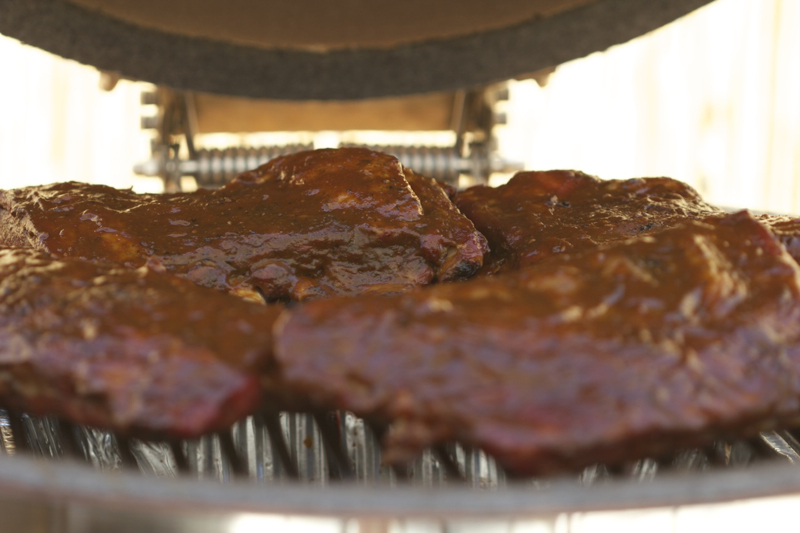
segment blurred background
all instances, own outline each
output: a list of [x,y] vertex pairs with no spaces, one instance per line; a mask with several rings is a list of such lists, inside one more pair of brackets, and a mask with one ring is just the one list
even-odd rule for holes
[[[713,204],[800,214],[800,0],[718,0],[691,15],[646,36],[607,51],[559,66],[543,88],[532,80],[510,82],[510,100],[500,104],[508,117],[507,125],[497,128],[500,152],[509,159],[522,162],[527,169],[575,168],[605,178],[670,176],[692,184]],[[0,36],[0,99],[0,188],[72,180],[102,183],[149,193],[161,190],[161,180],[135,176],[132,165],[150,157],[150,134],[141,130],[139,93],[149,86],[123,80],[110,93],[99,89],[99,72]],[[310,134],[306,141],[324,144],[331,141],[329,134]],[[494,175],[491,182],[500,184],[508,175]]]

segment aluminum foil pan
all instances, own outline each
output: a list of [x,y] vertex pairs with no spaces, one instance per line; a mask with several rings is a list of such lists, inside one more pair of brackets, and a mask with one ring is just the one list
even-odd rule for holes
[[[790,433],[770,433],[750,442],[719,443],[707,450],[686,450],[667,461],[645,460],[614,467],[597,465],[573,476],[510,481],[484,453],[455,446],[428,452],[402,472],[382,466],[373,431],[363,421],[349,414],[329,415],[327,422],[318,416],[281,414],[277,419],[285,446],[295,463],[295,479],[273,452],[275,441],[265,420],[249,418],[233,427],[230,436],[238,458],[230,458],[222,435],[174,444],[134,441],[124,444],[112,434],[89,428],[67,427],[52,418],[20,417],[21,429],[0,412],[0,531],[12,524],[12,531],[225,531],[244,533],[252,531],[496,531],[576,532],[581,531],[693,531],[701,516],[730,521],[734,532],[754,516],[777,517],[800,502],[800,470],[786,467],[800,460],[797,443]],[[351,464],[346,476],[336,467],[323,435],[333,421]],[[17,435],[22,430],[29,450],[22,452]],[[65,430],[73,433],[74,442],[65,442]],[[760,508],[776,509],[764,516]],[[77,443],[77,454],[68,452]]]

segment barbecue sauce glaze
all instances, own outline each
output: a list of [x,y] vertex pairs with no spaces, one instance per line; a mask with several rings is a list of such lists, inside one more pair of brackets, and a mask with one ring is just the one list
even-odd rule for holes
[[654,232],[686,220],[723,212],[704,202],[697,192],[686,184],[669,178],[647,178],[624,180],[604,180],[576,171],[518,172],[508,183],[498,187],[477,186],[458,193],[455,203],[487,238],[492,249],[482,270],[487,273],[513,270],[533,265],[556,254],[593,248],[600,244]]
[[466,283],[438,285],[397,296],[341,298],[317,301],[293,309],[277,330],[276,351],[281,378],[287,387],[320,406],[351,411],[358,415],[393,425],[384,443],[387,462],[406,462],[428,447],[454,441],[485,450],[513,475],[539,475],[671,452],[675,447],[704,445],[721,436],[749,435],[796,417],[800,396],[800,268],[765,226],[745,212],[682,223],[659,232],[597,246],[591,250],[556,255],[532,268],[473,279]]
[[274,300],[305,300],[334,295],[400,292],[436,281],[451,281],[468,277],[481,266],[487,242],[452,204],[445,190],[434,181],[403,170],[397,158],[363,149],[353,148],[304,152],[279,158],[251,172],[245,173],[221,189],[169,195],[143,195],[102,186],[72,182],[7,191],[0,195],[1,238],[7,245],[34,246],[61,257],[107,260],[135,267],[155,259],[168,271],[205,286],[231,291],[247,298]]
[[133,270],[106,263],[72,259],[57,260],[42,252],[26,249],[0,250],[0,405],[33,415],[61,416],[74,423],[103,428],[139,438],[191,438],[229,428],[232,423],[256,411],[262,401],[261,376],[269,369],[272,343],[271,327],[280,309],[251,302],[195,284],[149,266]]

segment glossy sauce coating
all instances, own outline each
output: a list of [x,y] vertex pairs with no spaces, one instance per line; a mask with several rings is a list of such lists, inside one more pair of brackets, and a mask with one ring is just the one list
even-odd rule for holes
[[0,406],[32,414],[60,416],[78,424],[100,427],[142,438],[191,438],[230,427],[232,423],[256,411],[262,400],[260,376],[269,369],[272,339],[271,328],[280,310],[202,287],[145,266],[135,270],[76,259],[55,260],[47,254],[29,249],[0,249]]
[[800,218],[783,215],[775,215],[763,214],[757,216],[757,219],[767,226],[775,236],[786,248],[788,252],[796,261],[800,262]]
[[539,475],[670,452],[677,446],[706,445],[722,435],[750,435],[796,416],[800,394],[800,269],[766,228],[745,212],[701,221],[688,221],[660,232],[603,245],[581,253],[562,254],[532,269],[473,279],[464,283],[434,286],[399,296],[340,298],[314,302],[292,309],[276,327],[276,353],[281,380],[321,408],[349,410],[358,415],[393,424],[385,444],[385,461],[406,462],[431,445],[454,441],[484,449],[512,474]]
[[604,180],[576,171],[559,171],[517,173],[507,184],[497,187],[476,186],[458,193],[454,202],[487,238],[491,248],[483,269],[486,274],[527,267],[560,253],[580,251],[604,243],[650,233],[686,220],[722,211],[704,202],[696,191],[684,183],[668,178],[641,178],[626,180]]
[[8,245],[40,247],[60,257],[108,260],[135,267],[156,258],[166,270],[204,286],[231,291],[247,298],[274,300],[304,300],[333,295],[400,292],[416,286],[468,277],[481,266],[486,243],[470,222],[453,207],[444,190],[435,181],[405,173],[397,158],[361,148],[304,152],[278,158],[219,189],[172,195],[140,195],[107,187],[73,182],[8,191],[0,195],[0,239]]

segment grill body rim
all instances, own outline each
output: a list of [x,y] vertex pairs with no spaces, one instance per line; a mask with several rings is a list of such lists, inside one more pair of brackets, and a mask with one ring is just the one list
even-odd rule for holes
[[669,473],[651,481],[613,480],[589,487],[578,486],[573,477],[548,480],[544,488],[533,487],[530,483],[515,483],[493,490],[481,490],[464,487],[385,487],[339,483],[318,487],[292,482],[257,484],[245,481],[228,483],[184,478],[170,479],[153,478],[130,472],[103,472],[71,460],[52,461],[20,456],[0,456],[0,500],[20,500],[57,505],[73,504],[123,512],[150,513],[266,513],[286,515],[389,518],[402,517],[437,518],[525,519],[564,513],[629,510],[711,504],[776,497],[800,496],[800,471],[785,464],[770,463],[747,468],[692,474]]
[[264,49],[172,34],[138,26],[82,9],[74,4],[57,0],[0,0],[0,32],[63,57],[128,77],[180,89],[257,98],[292,100],[343,100],[414,94],[474,87],[536,72],[628,41],[662,26],[707,4],[712,0],[601,0],[540,20],[535,20],[509,27],[450,39],[433,40],[389,49],[343,49],[323,53],[288,49]]

